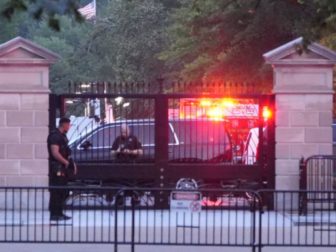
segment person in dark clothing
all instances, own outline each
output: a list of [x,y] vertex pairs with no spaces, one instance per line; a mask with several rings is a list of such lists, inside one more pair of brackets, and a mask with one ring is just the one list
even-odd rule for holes
[[[70,127],[70,120],[67,118],[61,118],[59,122],[59,127],[51,132],[48,137],[47,141],[49,157],[50,168],[49,169],[49,186],[66,186],[68,181],[68,175],[72,173],[72,174],[76,174],[76,165],[71,161],[70,156],[71,152],[68,146],[68,140],[66,134]],[[50,220],[54,221],[67,220],[71,218],[63,213],[63,208],[64,202],[69,192],[65,189],[55,189],[50,189],[50,197],[49,206],[50,216]]]
[[[111,153],[117,162],[124,163],[130,163],[135,162],[137,158],[143,155],[143,151],[141,142],[137,138],[136,136],[132,135],[129,128],[127,124],[122,124],[121,127],[119,136],[117,136],[112,145],[111,149]],[[108,186],[130,186],[132,187],[136,185],[136,181],[127,179],[118,179],[117,181],[112,179],[107,179],[103,183]],[[106,191],[106,200],[110,202],[114,197],[115,192]]]
[[117,137],[112,144],[111,153],[116,159],[117,160],[123,162],[130,162],[134,161],[139,157],[143,155],[142,145],[139,141],[136,136],[130,134],[130,130],[128,126],[126,124],[122,124],[121,127],[121,132],[120,136]]

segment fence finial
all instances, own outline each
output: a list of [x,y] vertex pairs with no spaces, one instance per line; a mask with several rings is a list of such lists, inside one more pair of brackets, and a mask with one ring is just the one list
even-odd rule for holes
[[164,79],[160,74],[159,77],[157,79],[159,86],[159,93],[163,93],[163,85]]

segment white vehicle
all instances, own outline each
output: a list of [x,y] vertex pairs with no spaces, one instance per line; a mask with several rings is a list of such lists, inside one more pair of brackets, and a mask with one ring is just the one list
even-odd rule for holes
[[242,161],[243,164],[254,164],[256,161],[257,152],[259,141],[259,128],[251,128],[249,132],[246,140],[245,147],[243,152]]
[[[251,128],[249,132],[246,140],[242,158],[242,163],[244,164],[251,165],[256,163],[258,156],[259,135],[259,128]],[[263,131],[264,138],[266,141],[267,137],[266,135],[267,133],[266,128],[264,128]]]
[[[67,136],[69,140],[69,144],[73,143],[74,141],[90,132],[96,128],[100,125],[98,121],[97,123],[94,118],[84,117],[80,117],[70,116],[71,124],[70,130],[67,134]],[[59,118],[57,118],[56,121],[56,127],[58,126]]]

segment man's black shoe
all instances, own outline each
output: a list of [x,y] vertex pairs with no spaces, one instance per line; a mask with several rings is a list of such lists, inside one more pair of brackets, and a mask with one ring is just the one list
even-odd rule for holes
[[62,220],[67,220],[71,219],[71,217],[64,214],[62,214]]
[[51,215],[50,217],[50,221],[65,221],[70,219],[72,218],[63,214],[61,215]]
[[58,221],[60,216],[58,215],[51,215],[50,217],[50,221]]

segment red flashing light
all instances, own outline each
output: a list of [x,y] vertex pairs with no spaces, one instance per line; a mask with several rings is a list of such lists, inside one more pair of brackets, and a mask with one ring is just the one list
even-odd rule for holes
[[262,115],[265,121],[266,120],[267,120],[271,118],[272,116],[272,111],[266,106],[264,107],[263,108]]
[[210,108],[207,112],[207,114],[208,118],[209,118],[213,120],[219,120],[223,119],[224,115],[224,114],[223,110],[219,107],[214,107]]
[[[232,98],[227,97],[225,98],[212,98],[205,97],[201,98],[197,98],[183,99],[180,102],[179,113],[179,117],[185,119],[207,118],[214,121],[220,121],[226,118],[258,118],[259,114],[259,106],[251,101],[248,103],[239,103],[239,100]],[[271,115],[271,111],[267,111],[265,107],[262,111],[264,119],[267,120]]]
[[201,107],[210,107],[212,105],[212,101],[209,99],[201,99],[200,104]]
[[221,107],[226,108],[230,108],[234,106],[235,102],[233,99],[229,98],[226,98],[222,99],[221,103]]

